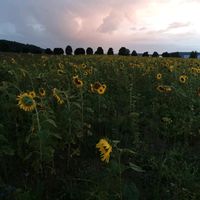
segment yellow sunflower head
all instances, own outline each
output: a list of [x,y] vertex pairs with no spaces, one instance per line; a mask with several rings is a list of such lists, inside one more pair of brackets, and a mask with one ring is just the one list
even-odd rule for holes
[[43,97],[46,95],[46,92],[44,88],[40,88],[39,91],[40,96]]
[[34,99],[33,100],[33,96],[28,93],[23,93],[17,96],[18,106],[25,111],[29,112],[34,110],[36,107],[36,103]]
[[83,63],[81,66],[84,70],[87,66],[86,65],[86,64]]
[[185,83],[187,81],[188,77],[185,75],[181,75],[179,78],[180,83]]
[[158,80],[162,79],[162,74],[160,73],[159,72],[156,76],[157,81]]
[[164,85],[159,85],[158,87],[157,85],[157,89],[156,87],[157,91],[158,91],[162,93],[168,93],[172,91],[172,88],[170,86]]
[[73,76],[73,82],[77,88],[81,88],[83,85],[83,81],[82,80],[77,77],[79,76]]
[[31,96],[33,97],[31,98],[35,98],[36,96],[36,95],[35,91],[32,91],[27,93]]
[[159,87],[158,85],[156,89],[160,92],[164,92],[165,90],[163,86],[159,85]]
[[58,104],[63,104],[64,102],[64,101],[59,95],[56,88],[54,88],[53,91],[53,95],[56,100]]
[[112,147],[106,139],[100,139],[98,143],[96,144],[96,148],[98,148],[100,152],[101,161],[104,161],[108,163],[110,158],[110,154],[112,151]]
[[173,72],[174,68],[174,66],[170,65],[172,66],[168,66],[170,67],[168,68],[170,72]]
[[97,90],[97,93],[101,95],[103,95],[105,92],[106,88],[105,87],[101,85]]

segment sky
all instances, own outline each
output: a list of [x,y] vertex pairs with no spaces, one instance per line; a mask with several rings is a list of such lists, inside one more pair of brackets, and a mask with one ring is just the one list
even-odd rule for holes
[[0,39],[5,39],[30,44],[34,44],[43,48],[51,48],[60,47],[64,48],[68,45],[71,45],[73,49],[80,47],[86,48],[91,46],[95,51],[98,46],[103,47],[105,53],[109,47],[113,48],[116,54],[120,47],[125,47],[138,52],[148,51],[150,53],[156,51],[160,53],[166,51],[170,52],[175,51],[190,51],[195,50],[200,51],[200,0],[0,0]]

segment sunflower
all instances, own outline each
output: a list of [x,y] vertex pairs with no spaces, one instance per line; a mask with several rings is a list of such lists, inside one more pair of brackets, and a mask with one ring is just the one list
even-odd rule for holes
[[93,85],[93,88],[96,92],[99,88],[100,86],[101,88],[101,83],[99,82],[95,82]]
[[46,95],[46,90],[45,92],[44,88],[40,88],[39,91],[40,96],[43,97]]
[[162,74],[160,73],[159,72],[156,76],[157,81],[158,80],[162,79]]
[[187,81],[188,77],[185,75],[181,75],[179,78],[180,83],[185,83]]
[[107,88],[105,84],[103,84],[97,89],[97,93],[101,95],[105,93],[106,89]]
[[36,95],[35,91],[32,91],[27,93],[31,96],[33,97],[31,98],[35,98],[36,96]]
[[58,104],[63,104],[64,102],[64,100],[58,95],[57,90],[55,87],[53,90],[53,95],[57,101]]
[[165,88],[163,86],[159,85],[159,87],[158,85],[156,89],[160,92],[165,92]]
[[174,68],[174,66],[169,66],[169,68],[168,68],[170,72],[173,72]]
[[83,85],[83,81],[80,79],[79,79],[77,75],[75,76],[73,76],[73,82],[76,86],[77,88],[81,88]]
[[98,148],[100,152],[101,161],[104,161],[108,163],[110,158],[110,154],[112,151],[112,147],[108,142],[106,139],[100,139],[98,143],[96,144],[96,148]]
[[58,69],[57,72],[58,75],[63,75],[65,73],[62,69]]
[[164,86],[165,90],[165,92],[171,92],[172,90],[173,89],[169,86]]
[[90,90],[93,94],[95,92],[94,87],[94,85],[92,84],[90,84]]
[[164,93],[168,93],[172,91],[172,88],[170,86],[164,85],[159,85],[159,87],[158,85],[156,89],[160,92]]
[[58,64],[58,65],[61,70],[64,70],[64,65],[61,63]]
[[87,66],[87,65],[83,63],[81,66],[84,70]]
[[28,93],[23,93],[19,95],[18,95],[16,99],[18,100],[18,106],[25,111],[33,111],[36,107],[36,103],[34,99],[33,100],[33,96]]

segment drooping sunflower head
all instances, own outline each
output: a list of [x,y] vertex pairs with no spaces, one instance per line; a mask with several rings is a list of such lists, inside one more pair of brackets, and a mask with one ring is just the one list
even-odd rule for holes
[[62,69],[58,69],[57,72],[58,75],[63,75],[65,73]]
[[174,68],[174,66],[172,65],[168,67],[169,71],[172,72],[173,72]]
[[53,90],[53,95],[56,100],[59,105],[60,103],[60,105],[64,103],[64,101],[58,93],[57,89],[55,87]]
[[110,154],[112,151],[112,147],[106,139],[100,139],[98,143],[96,144],[96,148],[98,148],[100,152],[101,161],[106,161],[104,162],[108,163],[110,158]]
[[77,75],[75,76],[73,76],[73,81],[74,85],[78,88],[81,88],[83,85],[83,81],[80,79],[79,79]]
[[39,91],[40,96],[43,97],[46,95],[46,92],[44,88],[40,88]]
[[165,90],[163,86],[161,85],[159,85],[159,87],[158,85],[156,89],[160,92],[164,92]]
[[173,90],[172,89],[170,86],[164,85],[159,85],[158,87],[157,85],[157,89],[156,87],[157,91],[158,91],[162,93],[169,93]]
[[34,110],[36,107],[36,103],[34,99],[33,100],[33,96],[28,93],[23,93],[17,96],[18,103],[18,106],[25,111],[29,112]]
[[188,78],[186,75],[181,75],[179,78],[180,83],[186,83],[186,82]]
[[61,63],[59,63],[58,66],[61,70],[64,70],[64,65]]
[[159,72],[156,76],[157,81],[158,80],[162,79],[162,74],[160,73]]

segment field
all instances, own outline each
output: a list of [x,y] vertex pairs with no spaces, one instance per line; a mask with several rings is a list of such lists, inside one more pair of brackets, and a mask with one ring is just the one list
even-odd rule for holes
[[0,199],[35,200],[62,200],[66,199],[77,200],[162,200],[196,200],[200,198],[200,60],[194,59],[157,58],[107,56],[53,56],[25,54],[5,54],[0,56]]

